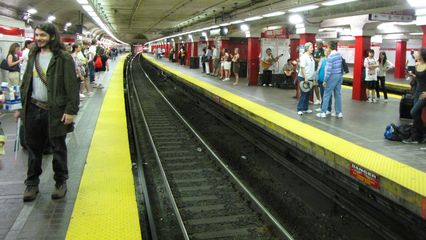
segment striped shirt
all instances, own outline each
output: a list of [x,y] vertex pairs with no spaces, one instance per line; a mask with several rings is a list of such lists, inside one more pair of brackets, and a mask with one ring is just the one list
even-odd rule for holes
[[342,72],[342,57],[340,53],[335,50],[333,50],[330,54],[327,60],[327,63],[325,69],[325,73],[324,82],[327,82],[331,74],[339,74],[343,75]]

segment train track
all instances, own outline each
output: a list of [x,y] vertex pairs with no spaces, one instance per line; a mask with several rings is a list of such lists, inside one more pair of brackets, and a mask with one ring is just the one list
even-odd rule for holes
[[[131,105],[136,104],[145,126],[147,135],[156,159],[156,163],[159,167],[164,185],[182,234],[182,239],[293,239],[289,232],[277,221],[249,190],[227,167],[219,157],[193,129],[154,85],[139,63],[131,61],[128,80],[129,84],[127,91],[132,91],[136,101]],[[133,74],[135,72],[144,74]]]

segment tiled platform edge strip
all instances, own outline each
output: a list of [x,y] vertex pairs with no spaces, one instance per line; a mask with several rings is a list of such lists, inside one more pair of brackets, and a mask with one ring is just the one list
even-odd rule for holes
[[382,195],[403,206],[424,219],[425,217],[426,173],[413,168],[388,157],[345,140],[272,110],[261,105],[197,79],[167,66],[144,54],[145,58],[153,64],[175,76],[211,99],[263,128],[269,132],[302,150],[314,156],[333,168],[341,172],[346,175],[351,176],[351,172],[356,170],[361,171],[365,170],[373,174],[378,185],[369,187]]
[[80,185],[67,234],[67,239],[141,239],[139,221],[132,170],[131,159],[129,150],[123,86],[123,70],[124,58],[123,56],[114,72],[103,103],[94,133]]

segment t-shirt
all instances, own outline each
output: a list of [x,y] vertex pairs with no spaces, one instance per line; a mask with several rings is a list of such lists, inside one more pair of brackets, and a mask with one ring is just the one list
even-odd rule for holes
[[[32,85],[33,89],[31,97],[35,99],[41,101],[46,102],[48,101],[48,97],[47,88],[39,77],[34,63],[33,72],[33,80]],[[39,53],[39,63],[41,68],[45,75],[47,74],[48,67],[51,59],[53,55],[52,52],[50,52],[43,54]]]
[[415,59],[410,55],[408,56],[407,57],[407,63],[408,61],[407,66],[415,66]]
[[377,61],[373,58],[368,58],[367,56],[364,61],[364,66],[366,70],[365,82],[366,81],[377,81],[377,69],[375,68],[368,69],[368,66],[371,65],[377,65]]
[[[315,76],[315,63],[314,59],[312,55],[303,54],[300,59],[300,68],[304,68],[306,74],[307,80],[313,80]],[[298,74],[299,77],[304,77],[301,69]]]
[[89,48],[89,54],[87,55],[88,59],[88,62],[94,61],[93,60],[96,55],[96,51],[97,47],[95,45],[91,45]]
[[29,52],[30,50],[27,48],[25,48],[22,53],[22,56],[23,60],[21,64],[20,73],[20,80],[24,79],[23,78],[23,76],[25,72],[28,60]]
[[387,76],[386,75],[387,70],[388,70],[394,67],[394,66],[389,60],[385,60],[387,61],[383,64],[379,63],[378,71],[377,76],[383,77]]

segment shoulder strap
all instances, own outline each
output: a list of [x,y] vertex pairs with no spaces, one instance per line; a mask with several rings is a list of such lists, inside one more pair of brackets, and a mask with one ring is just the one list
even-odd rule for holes
[[35,66],[37,73],[43,84],[47,87],[48,83],[47,82],[46,76],[41,66],[40,67],[39,58],[39,54],[37,54],[36,57],[35,62]]

